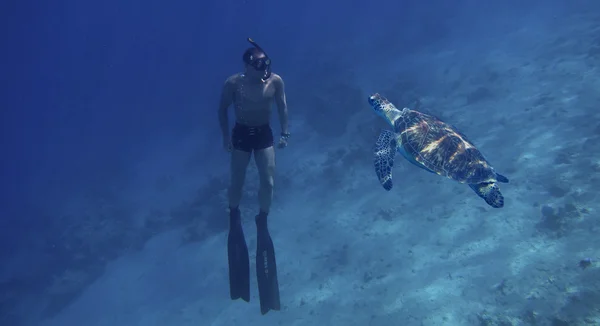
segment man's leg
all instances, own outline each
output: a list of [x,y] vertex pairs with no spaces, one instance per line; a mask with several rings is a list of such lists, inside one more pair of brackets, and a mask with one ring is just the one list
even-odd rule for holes
[[260,180],[259,192],[258,192],[260,212],[268,214],[269,213],[273,196],[274,176],[275,168],[275,156],[274,147],[272,146],[255,152],[254,156]]
[[231,155],[230,178],[230,186],[228,190],[229,204],[229,208],[236,208],[239,206],[242,196],[246,173],[249,162],[251,157],[251,153],[235,149],[233,149]]
[[239,206],[242,195],[247,166],[250,159],[251,153],[233,149],[231,157],[231,181],[229,189],[229,201],[230,215],[228,239],[228,254],[229,268],[230,296],[232,300],[241,299],[248,302],[250,298],[249,265],[249,255],[243,231]]
[[273,193],[275,163],[273,146],[261,150],[255,151],[255,160],[259,174],[260,180],[259,198],[260,212],[256,217],[257,233],[256,269],[259,288],[259,294],[261,310],[261,314],[265,314],[270,310],[280,310],[280,299],[275,255],[274,246],[267,227],[267,217],[270,209]]

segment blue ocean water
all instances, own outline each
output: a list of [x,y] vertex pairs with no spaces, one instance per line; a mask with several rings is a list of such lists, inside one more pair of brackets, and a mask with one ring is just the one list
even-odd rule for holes
[[[369,326],[454,325],[600,325],[600,246],[599,233],[600,139],[600,2],[591,0],[503,1],[315,1],[231,0],[190,2],[65,0],[57,2],[7,1],[0,3],[3,49],[0,55],[1,83],[2,196],[0,223],[0,325],[17,326],[353,325]],[[251,261],[251,302],[229,299],[227,253],[229,154],[223,150],[217,115],[221,87],[228,76],[242,71],[248,36],[257,41],[273,59],[273,70],[285,80],[291,134],[288,148],[276,151],[275,195],[268,225],[276,248],[282,310],[260,314],[254,266],[258,178],[255,163],[250,164],[241,208]],[[373,169],[373,145],[386,123],[371,110],[366,98],[378,91],[399,107],[408,107],[437,116],[469,137],[499,173],[508,176],[510,183],[500,184],[506,206],[492,209],[467,186],[422,170],[396,155],[393,190],[383,190]],[[272,128],[279,135],[279,120],[274,109]]]

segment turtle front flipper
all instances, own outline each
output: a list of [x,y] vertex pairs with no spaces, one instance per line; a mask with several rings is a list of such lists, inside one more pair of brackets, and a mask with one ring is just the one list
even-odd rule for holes
[[500,191],[500,190],[497,184],[493,182],[488,182],[490,183],[470,184],[469,183],[469,187],[474,190],[477,195],[482,198],[491,206],[495,208],[500,208],[504,206],[504,198]]
[[394,162],[394,159],[397,148],[396,134],[394,132],[387,130],[383,130],[380,134],[374,148],[374,166],[378,178],[385,190],[391,190],[393,185],[392,180],[392,170]]

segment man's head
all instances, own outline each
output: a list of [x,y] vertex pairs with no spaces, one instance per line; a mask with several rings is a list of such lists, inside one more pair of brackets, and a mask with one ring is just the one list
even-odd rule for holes
[[243,60],[245,64],[245,73],[252,77],[267,79],[271,74],[270,70],[271,60],[266,54],[252,39],[248,39],[249,42],[255,46],[250,48],[249,48],[244,52],[243,56]]

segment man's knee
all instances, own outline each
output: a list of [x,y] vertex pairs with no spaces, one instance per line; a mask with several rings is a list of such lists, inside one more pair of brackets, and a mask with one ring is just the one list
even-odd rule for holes
[[260,179],[261,186],[266,187],[272,188],[274,181],[275,165],[273,148],[269,148],[256,154],[256,161]]
[[267,164],[265,171],[261,176],[261,180],[260,181],[262,186],[266,188],[273,188],[274,182],[274,178],[275,168],[274,164]]
[[231,166],[230,185],[228,191],[230,206],[238,206],[242,196],[244,183],[245,183],[246,172],[250,157],[250,153],[239,151],[234,149],[232,153],[231,162]]
[[248,165],[250,157],[249,153],[234,150],[231,160],[231,184],[237,186],[243,185],[245,178]]
[[245,173],[243,174],[233,174],[231,175],[230,186],[232,188],[242,188],[244,184],[245,180]]
[[274,186],[274,179],[271,175],[270,177],[267,177],[261,178],[260,183],[261,190],[262,189],[266,191],[272,191],[272,190]]

